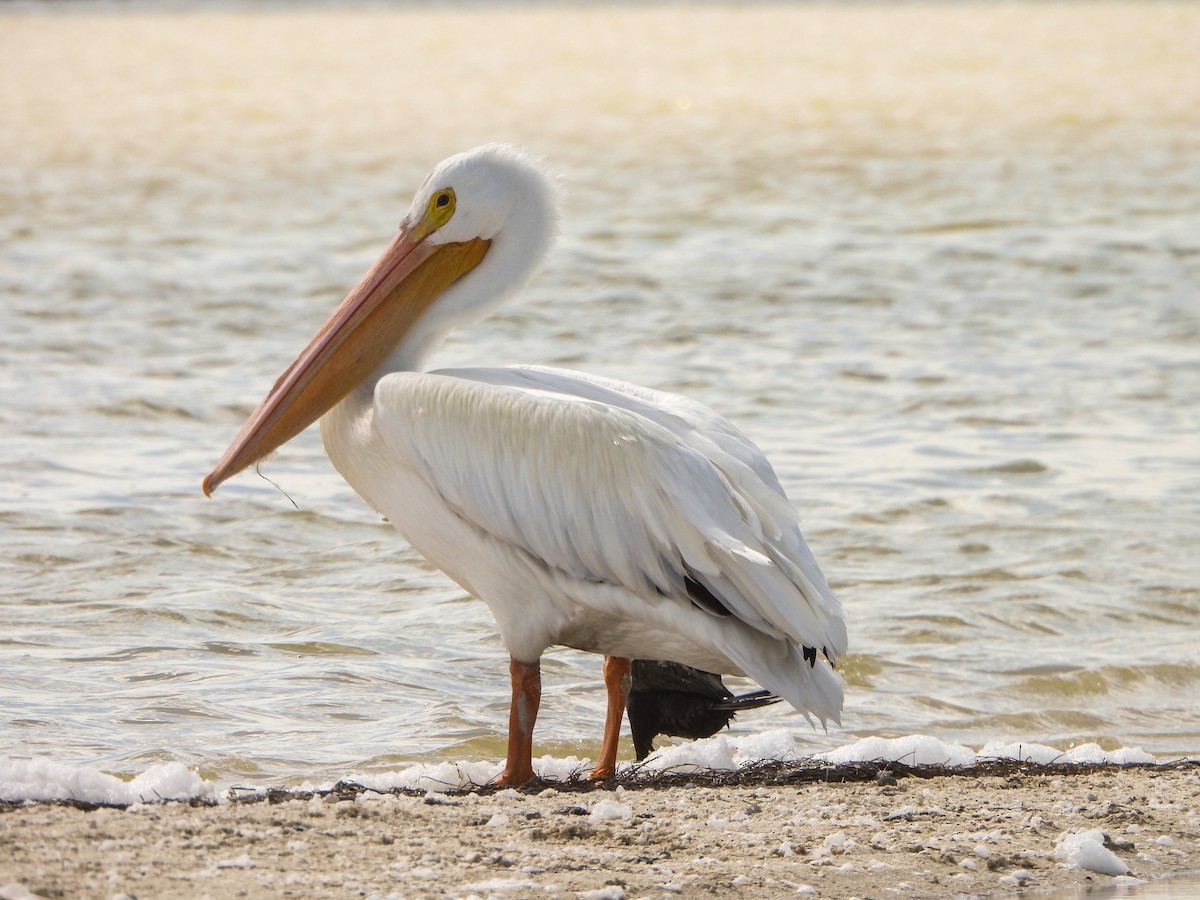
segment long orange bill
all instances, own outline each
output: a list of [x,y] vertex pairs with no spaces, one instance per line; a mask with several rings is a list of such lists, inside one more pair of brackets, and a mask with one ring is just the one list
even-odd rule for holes
[[481,238],[461,243],[432,244],[423,233],[414,236],[402,229],[396,238],[279,379],[239,432],[212,472],[203,480],[203,492],[209,497],[222,482],[271,453],[318,419],[376,370],[431,304],[450,284],[479,264],[491,243]]

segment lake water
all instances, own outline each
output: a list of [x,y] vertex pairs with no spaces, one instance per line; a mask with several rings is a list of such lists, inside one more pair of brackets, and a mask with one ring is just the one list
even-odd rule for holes
[[[1200,5],[1120,3],[1098,5],[939,3],[647,8],[569,7],[213,9],[6,4],[0,28],[0,755],[46,757],[130,773],[178,759],[226,782],[283,782],[426,760],[503,755],[508,663],[486,608],[423,563],[331,470],[313,428],[264,467],[300,508],[251,472],[206,501],[199,485],[245,416],[387,241],[421,178],[443,156],[489,140],[519,141],[547,159],[568,187],[561,238],[535,282],[496,319],[453,337],[437,364],[533,362],[574,367],[690,394],[731,418],[767,450],[800,510],[811,545],[851,614],[845,725],[824,734],[779,706],[746,715],[738,729],[790,728],[814,752],[870,735],[927,734],[977,747],[988,739],[1140,746],[1166,759],[1200,751]],[[599,657],[559,650],[548,654],[536,753],[595,755],[604,714]]]

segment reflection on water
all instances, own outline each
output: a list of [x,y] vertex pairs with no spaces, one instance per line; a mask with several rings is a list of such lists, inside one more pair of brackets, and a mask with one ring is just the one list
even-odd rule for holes
[[1116,900],[1116,898],[1131,898],[1131,900],[1192,900],[1200,895],[1200,878],[1184,876],[1173,878],[1168,878],[1141,884],[1125,884],[1114,886],[1099,885],[1083,891],[1073,889],[1060,891],[1038,892],[1034,895],[1040,900]]
[[[731,417],[768,450],[853,621],[845,731],[813,733],[778,706],[746,717],[739,728],[794,727],[815,750],[863,735],[923,732],[980,746],[987,739],[1141,745],[1167,758],[1197,751],[1200,475],[1200,119],[1200,9],[1186,5],[933,5],[677,9],[92,11],[84,7],[0,11],[0,421],[2,753],[47,755],[127,770],[175,757],[227,778],[300,776],[444,756],[501,755],[508,667],[487,612],[423,563],[332,474],[314,433],[299,438],[265,468],[301,509],[266,482],[245,474],[206,502],[198,484],[259,396],[384,244],[423,173],[442,156],[489,139],[519,140],[553,161],[568,185],[561,241],[524,297],[487,324],[453,338],[438,362],[563,364],[688,393]],[[542,749],[594,754],[603,714],[597,658],[559,651],[547,658]]]

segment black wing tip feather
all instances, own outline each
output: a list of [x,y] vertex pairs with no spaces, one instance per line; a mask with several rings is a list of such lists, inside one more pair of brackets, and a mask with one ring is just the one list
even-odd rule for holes
[[780,702],[782,698],[765,689],[731,697],[731,698],[715,705],[714,708],[724,711],[729,710],[731,717],[737,713],[770,705]]
[[[803,646],[802,651],[803,659],[809,664],[811,668],[815,667],[818,657],[818,652],[815,647]],[[832,668],[836,668],[836,663],[834,658],[827,647],[822,646],[820,650],[820,655],[824,656],[829,662]]]
[[697,608],[722,617],[728,617],[733,615],[732,611],[706,586],[694,577],[690,571],[685,574],[684,581],[688,596],[693,605]]

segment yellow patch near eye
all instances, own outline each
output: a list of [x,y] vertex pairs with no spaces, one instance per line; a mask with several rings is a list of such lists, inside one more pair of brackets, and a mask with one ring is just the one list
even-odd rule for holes
[[453,189],[445,188],[434,193],[429,200],[426,216],[427,220],[436,228],[440,228],[453,216],[456,205],[456,198]]

